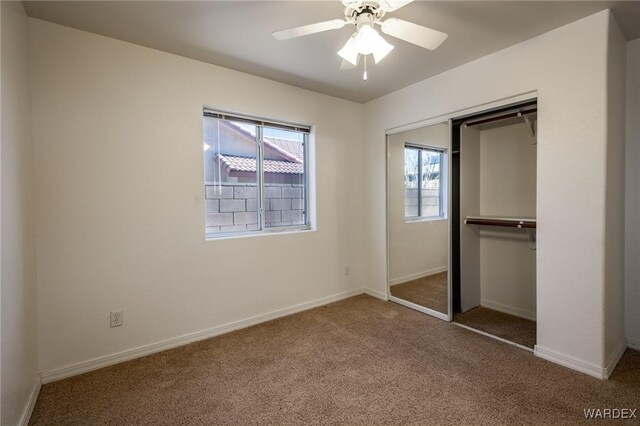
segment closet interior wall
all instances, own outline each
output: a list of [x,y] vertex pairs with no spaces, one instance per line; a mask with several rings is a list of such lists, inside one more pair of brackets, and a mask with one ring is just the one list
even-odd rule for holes
[[[536,321],[536,257],[535,244],[525,229],[470,225],[464,223],[466,216],[536,218],[536,142],[529,124],[519,117],[473,126],[460,125],[459,130],[459,248],[460,252],[459,313],[480,306]],[[536,118],[534,113],[528,117]]]
[[[526,123],[480,130],[480,216],[536,218],[536,147]],[[536,253],[527,233],[517,228],[499,228],[479,228],[480,236],[480,280],[481,306],[523,317],[532,320],[536,320]]]

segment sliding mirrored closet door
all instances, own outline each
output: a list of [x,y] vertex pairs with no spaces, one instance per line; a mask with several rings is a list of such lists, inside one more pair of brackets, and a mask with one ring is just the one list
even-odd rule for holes
[[448,121],[387,135],[387,199],[389,296],[390,300],[446,320],[450,320],[449,233],[449,157],[450,129]]

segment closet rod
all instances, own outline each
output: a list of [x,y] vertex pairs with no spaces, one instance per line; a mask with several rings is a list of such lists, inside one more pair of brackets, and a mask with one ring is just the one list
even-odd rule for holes
[[465,220],[465,224],[470,225],[480,225],[504,227],[509,227],[523,229],[536,229],[536,220],[528,218],[505,218],[493,217],[467,216]]
[[537,112],[537,108],[530,109],[524,110],[520,110],[513,112],[507,113],[496,116],[486,118],[482,118],[474,121],[465,122],[466,127],[479,125],[488,123],[496,121],[504,120],[504,119],[517,117]]

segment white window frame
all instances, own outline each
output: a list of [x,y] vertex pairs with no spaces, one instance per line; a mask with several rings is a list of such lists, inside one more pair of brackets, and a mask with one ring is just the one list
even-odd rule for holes
[[[405,222],[425,221],[447,219],[446,209],[447,203],[446,197],[448,184],[446,180],[448,173],[448,166],[446,163],[448,157],[446,148],[423,145],[406,142],[403,149],[414,149],[418,151],[418,172],[417,179],[418,201],[418,216],[406,216],[406,194],[404,198],[405,204]],[[438,153],[440,157],[439,184],[439,213],[436,215],[422,215],[423,208],[422,185],[422,158],[424,150]],[[406,190],[405,186],[402,190]]]
[[[257,210],[259,229],[255,230],[223,232],[206,233],[206,225],[205,230],[206,240],[214,240],[222,238],[251,236],[308,231],[312,229],[310,209],[311,204],[309,187],[310,183],[309,146],[313,126],[296,124],[259,118],[245,115],[204,108],[203,113],[203,118],[208,117],[230,121],[245,122],[256,126],[256,157],[257,165],[256,169],[257,203]],[[264,193],[263,156],[264,152],[263,127],[275,128],[303,133],[303,164],[304,172],[303,195],[304,203],[303,210],[304,224],[290,225],[275,227],[265,227],[265,212],[264,208],[265,202]],[[206,202],[205,204],[205,219],[206,217]]]

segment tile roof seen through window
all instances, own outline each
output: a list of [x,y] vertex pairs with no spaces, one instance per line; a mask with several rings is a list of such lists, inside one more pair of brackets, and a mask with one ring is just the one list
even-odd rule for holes
[[[302,162],[304,154],[302,143],[299,140],[282,138],[278,138],[270,136],[264,136],[263,139],[266,145],[281,153],[292,161]],[[230,121],[220,120],[219,123],[234,130],[249,140],[253,140],[255,138],[255,134],[250,132],[239,124]]]
[[295,140],[278,138],[270,137],[264,137],[263,139],[265,143],[273,146],[277,149],[285,153],[290,156],[295,157],[291,159],[300,162],[302,162],[304,154],[303,151],[303,146],[300,142]]
[[[263,160],[263,169],[265,173],[303,174],[304,171],[302,163],[284,161],[270,160]],[[225,166],[234,171],[253,172],[257,171],[255,158],[241,157],[218,154],[216,158],[220,160]]]

